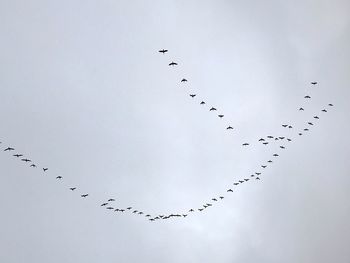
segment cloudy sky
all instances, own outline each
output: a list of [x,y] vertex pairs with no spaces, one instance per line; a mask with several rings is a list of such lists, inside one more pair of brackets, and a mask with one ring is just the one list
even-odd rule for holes
[[[350,31],[349,2],[345,0],[272,1],[100,1],[80,0],[42,1],[0,0],[0,142],[0,261],[9,263],[84,262],[260,262],[264,263],[349,262],[350,223],[350,138],[350,90]],[[197,212],[184,219],[163,220],[152,223],[139,216],[108,211],[99,205],[108,198],[116,198],[115,207],[132,206],[153,215],[177,212],[184,213],[224,194],[225,199],[201,213]],[[225,193],[236,180],[249,177],[277,151],[279,144],[264,146],[256,142],[267,135],[284,135],[293,139],[272,165],[264,170],[261,181],[252,180],[235,188],[232,194]],[[39,166],[36,170],[2,150],[11,145]],[[314,114],[321,117],[305,136],[295,135]],[[293,131],[282,129],[281,123],[293,124]],[[163,47],[170,50],[165,56],[157,52]],[[178,62],[177,68],[167,66],[172,61]],[[209,112],[211,105],[218,109],[217,113]],[[250,147],[242,148],[242,142],[250,142]],[[79,198],[84,192],[91,195],[85,199]],[[233,132],[225,130],[228,125],[234,126]],[[203,107],[198,104],[202,99],[208,103]],[[60,182],[54,178],[58,175],[64,176]],[[219,112],[226,116],[222,119],[216,117]],[[311,87],[310,81],[317,81],[318,85]],[[187,83],[179,83],[182,78],[189,79]],[[306,94],[312,97],[307,101],[303,98]],[[44,175],[42,167],[50,168]],[[302,105],[306,112],[297,111]],[[67,188],[76,186],[74,193]],[[328,113],[320,112],[327,106]],[[198,94],[192,100],[190,93]]]

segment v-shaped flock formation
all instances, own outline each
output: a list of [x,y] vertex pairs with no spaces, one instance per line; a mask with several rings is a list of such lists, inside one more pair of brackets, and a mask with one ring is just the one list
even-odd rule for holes
[[[152,222],[159,220],[162,220],[174,218],[185,218],[196,213],[201,213],[224,199],[226,195],[233,192],[235,187],[237,187],[244,183],[251,181],[257,182],[261,180],[264,174],[262,170],[258,170],[253,172],[249,175],[234,181],[224,193],[219,193],[215,196],[209,198],[197,207],[188,208],[180,212],[153,215],[130,205],[128,206],[123,206],[119,205],[115,198],[111,198],[101,201],[100,207],[119,213],[117,214],[130,214],[142,216]],[[281,124],[286,130],[286,134],[271,135],[263,136],[256,141],[266,146],[274,144],[278,144],[280,150],[267,157],[268,160],[261,163],[260,166],[263,170],[267,169],[276,159],[282,153],[279,151],[285,151],[288,143],[290,143],[303,134],[310,131],[310,128],[316,126],[320,117],[317,112],[311,115],[310,114],[310,119],[304,123],[301,129],[296,129],[294,124],[289,122]],[[12,156],[22,162],[27,163],[30,168],[39,168],[37,164],[29,158],[16,151],[14,147],[5,147],[2,151],[10,153],[15,152]],[[73,192],[80,191],[79,196],[84,199],[88,197],[89,193],[82,191],[76,186],[71,186],[68,190]],[[307,102],[311,99],[311,95],[305,95],[304,98],[306,104],[298,108],[298,112],[308,112],[308,107]],[[327,113],[329,108],[334,106],[332,103],[328,103],[326,108],[321,109],[318,113]],[[43,174],[50,174],[49,168],[45,167],[39,167]],[[199,100],[197,103],[203,108],[208,103],[204,100]],[[217,107],[215,106],[209,106],[209,112],[217,112]],[[243,142],[242,147],[251,148],[251,143],[247,142]],[[54,178],[59,181],[64,179],[62,175],[54,175]],[[178,66],[178,63],[171,61],[168,65],[172,67]],[[167,49],[163,49],[158,51],[163,54],[169,53]],[[232,123],[225,128],[228,130],[234,130]],[[194,99],[200,97],[195,94],[187,94]],[[182,83],[188,83],[187,79],[183,78],[179,81]],[[219,113],[216,117],[224,118],[224,114]],[[313,87],[318,84],[317,82],[310,82]]]

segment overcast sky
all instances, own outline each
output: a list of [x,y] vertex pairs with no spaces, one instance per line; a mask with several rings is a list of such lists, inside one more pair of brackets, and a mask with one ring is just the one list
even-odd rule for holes
[[[10,1],[0,0],[0,148],[0,261],[8,263],[109,262],[254,262],[269,263],[350,262],[350,163],[350,102],[350,4],[347,0],[283,1],[104,1],[63,0],[59,1]],[[153,215],[187,211],[224,194],[225,199],[202,213],[197,212],[187,218],[149,222],[144,217],[107,211],[99,205],[108,198],[116,198],[115,207],[132,206]],[[249,177],[277,151],[279,144],[264,146],[256,142],[267,135],[283,135],[294,139],[264,172],[260,181],[252,180],[235,188],[234,193],[226,193],[236,180]],[[36,170],[2,150],[11,145],[39,166]],[[320,117],[308,134],[299,137],[294,133],[316,114]],[[293,131],[282,129],[283,122],[293,124]],[[329,102],[335,105],[325,113],[320,112]],[[162,47],[170,51],[166,54],[157,53]],[[211,106],[217,107],[218,113],[208,112]],[[172,61],[179,63],[175,68],[167,65]],[[91,195],[85,199],[79,198],[84,192]],[[225,130],[228,125],[234,126],[233,132]],[[241,144],[245,142],[252,144],[244,149]],[[64,176],[60,182],[54,178],[58,175]],[[207,101],[207,105],[199,106],[201,100]],[[188,79],[188,83],[179,83],[182,78]],[[317,81],[319,85],[311,86],[310,81]],[[312,99],[305,101],[304,95],[310,95]],[[306,112],[299,112],[298,107],[304,107]],[[50,168],[44,175],[42,167]],[[67,188],[78,187],[74,193]],[[225,115],[223,119],[216,117],[220,113]],[[192,99],[189,93],[198,95]]]

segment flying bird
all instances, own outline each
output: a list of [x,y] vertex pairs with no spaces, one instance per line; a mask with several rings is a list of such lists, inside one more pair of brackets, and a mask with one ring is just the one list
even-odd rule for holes
[[262,168],[266,168],[268,166],[264,165],[261,165]]
[[261,173],[259,172],[254,173],[257,175],[261,175]]
[[305,96],[303,97],[309,99],[311,98],[309,95],[307,95]]
[[240,180],[239,179],[239,183],[244,183],[244,181]]
[[272,163],[274,161],[270,160],[269,159],[268,163]]
[[234,183],[235,186],[240,184],[238,183]]
[[281,149],[285,149],[285,147],[284,146],[280,146]]
[[266,145],[269,143],[267,142],[262,143],[265,145]]
[[260,178],[258,177],[254,178],[257,180],[260,180]]
[[319,119],[319,117],[317,116],[312,117],[315,119]]
[[56,179],[62,179],[62,176],[57,176]]
[[[101,207],[108,205],[108,203],[103,203],[102,202]],[[119,211],[119,210],[120,209],[116,210]]]
[[16,150],[14,148],[10,147],[7,148],[3,151],[11,151]]
[[202,101],[201,100],[200,105],[204,105],[205,103],[206,102]]
[[269,138],[271,139],[274,138],[274,137],[270,135],[266,137]]
[[286,124],[282,124],[283,127],[288,127],[288,125]]
[[224,197],[222,196],[218,197],[221,199],[224,199]]
[[297,134],[300,136],[303,134],[301,133]]
[[304,108],[300,107],[302,108],[299,108],[299,111],[304,111]]
[[177,63],[173,62],[172,61],[169,65],[169,66],[173,66],[178,65]]
[[217,201],[217,199],[216,198],[212,198],[212,201]]
[[223,118],[225,116],[221,114],[217,116],[220,118]]
[[13,156],[18,158],[24,156],[21,154],[14,154]]
[[109,201],[107,202],[111,202],[116,200],[112,198],[107,200]]
[[327,110],[325,109],[323,109],[322,112],[327,112]]
[[309,125],[313,125],[313,123],[312,122],[308,122]]
[[193,99],[196,95],[197,94],[190,94],[190,95]]
[[161,50],[157,51],[164,54],[169,51],[165,49],[161,49],[163,50]]
[[290,126],[292,125],[288,126],[289,129],[290,127],[290,129],[294,127]]
[[89,195],[88,194],[85,194],[81,195],[81,197],[85,198]]
[[37,166],[35,164],[31,164],[30,167],[36,168]]
[[233,129],[233,127],[229,126],[225,129],[230,130],[228,129]]
[[309,129],[307,128],[305,128],[304,131],[309,131]]
[[187,82],[187,79],[184,78],[180,81],[183,82]]
[[22,161],[26,162],[30,162],[32,161],[26,158],[20,160],[22,160]]
[[274,157],[278,157],[280,155],[276,154],[273,154]]
[[73,191],[77,188],[76,187],[73,187],[69,188],[71,191]]
[[316,82],[311,82],[312,85],[316,85],[318,83]]
[[192,209],[190,209],[189,212],[194,212],[194,210]]
[[288,140],[289,142],[293,140],[289,138],[287,138],[287,142]]
[[211,107],[209,111],[216,111],[217,109],[213,107]]
[[330,103],[327,105],[331,106],[335,106],[333,104]]
[[248,146],[250,144],[248,143],[243,143],[242,146]]
[[112,207],[108,207],[105,209],[111,210],[115,208]]
[[49,168],[43,168],[43,170],[45,173],[48,169]]
[[233,190],[232,189],[228,189],[227,192],[233,192]]

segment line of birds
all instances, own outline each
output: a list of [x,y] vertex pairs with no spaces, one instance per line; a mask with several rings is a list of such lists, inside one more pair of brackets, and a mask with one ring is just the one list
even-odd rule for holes
[[[201,212],[208,208],[213,206],[217,202],[221,201],[225,198],[225,194],[220,194],[211,198],[209,202],[205,202],[196,208],[192,208],[180,213],[160,214],[155,216],[145,212],[143,210],[137,209],[131,206],[117,207],[113,204],[117,204],[115,198],[110,198],[100,203],[100,206],[112,211],[120,213],[128,212],[135,215],[141,215],[150,221],[163,220],[173,218],[185,218],[190,214],[197,212]],[[292,142],[291,138],[285,135],[279,136],[268,135],[257,140],[264,145],[272,144],[273,142],[280,143],[279,148],[283,150],[286,150],[286,145],[280,142]],[[263,173],[261,171],[257,171],[249,175],[249,176],[233,182],[234,187],[249,181],[260,181]],[[13,156],[25,163],[30,163],[29,167],[34,168],[39,167],[32,160],[19,153],[13,154]],[[273,162],[273,158],[280,157],[279,153],[275,152],[267,162],[260,165],[261,168],[266,169]],[[282,127],[289,130],[294,128],[292,124],[283,123]],[[6,147],[3,152],[12,152],[16,149],[12,147]],[[84,193],[80,193],[81,198],[85,198],[89,196],[89,193],[82,192]],[[49,168],[45,167],[41,167],[43,173],[47,174]],[[56,175],[56,180],[63,180],[63,175]],[[308,121],[306,124],[310,127],[315,125],[312,121]],[[69,191],[76,191],[78,187],[69,187]],[[247,148],[250,144],[247,141],[241,145]],[[228,188],[225,193],[230,193],[234,192],[232,188]],[[313,120],[318,120],[321,118],[317,115],[313,115]],[[159,52],[164,54],[169,51],[165,49],[159,50]],[[168,66],[175,66],[178,64],[172,61]],[[217,108],[211,107],[209,111],[215,111]],[[298,111],[305,111],[304,107],[300,107]],[[305,99],[311,99],[311,96],[307,95],[306,94]],[[296,132],[299,136],[304,134],[301,132]],[[181,82],[187,82],[187,79],[182,79]],[[318,82],[311,82],[312,85],[316,85]],[[304,128],[303,131],[309,131],[309,128]],[[330,103],[327,105],[332,108],[333,104]],[[322,112],[327,112],[327,109],[322,109]],[[218,117],[222,118],[225,116],[221,114]],[[197,94],[190,94],[192,98]],[[200,104],[206,104],[203,100]],[[227,129],[233,129],[230,125]]]

